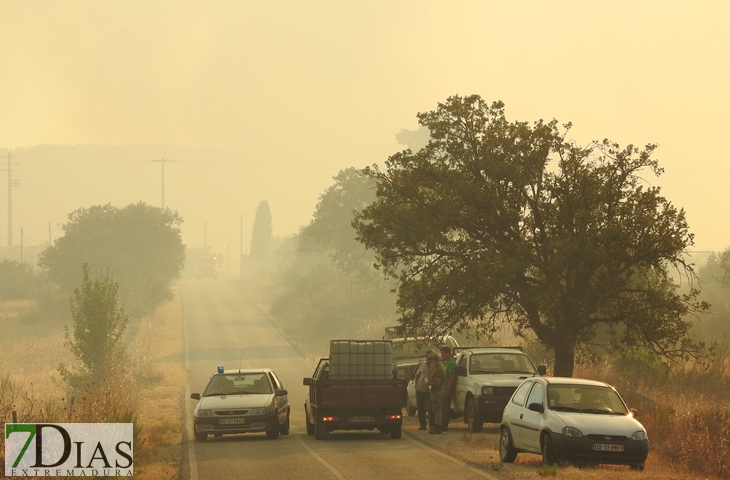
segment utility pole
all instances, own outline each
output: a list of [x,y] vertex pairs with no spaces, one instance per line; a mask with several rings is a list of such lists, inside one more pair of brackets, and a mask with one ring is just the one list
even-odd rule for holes
[[151,162],[156,163],[161,163],[161,208],[165,209],[165,162],[176,162],[173,160],[163,158],[156,160],[151,160]]
[[242,281],[243,278],[243,232],[242,217],[242,213],[240,216],[240,241],[239,264],[239,276]]
[[13,236],[12,213],[12,187],[20,186],[20,180],[12,178],[12,165],[11,161],[12,157],[9,151],[7,154],[7,159],[8,165],[7,169],[8,173],[8,221],[7,246],[9,247],[13,245]]

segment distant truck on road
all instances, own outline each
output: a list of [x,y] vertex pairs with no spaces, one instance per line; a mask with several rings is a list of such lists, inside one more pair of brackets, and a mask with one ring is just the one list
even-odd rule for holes
[[201,279],[209,277],[214,279],[218,279],[218,258],[211,256],[204,257],[199,257],[197,260],[197,267],[196,274],[198,279]]
[[402,438],[402,408],[405,404],[403,381],[393,376],[392,342],[388,340],[331,340],[329,356],[320,360],[312,376],[303,378],[303,384],[309,387],[309,394],[304,403],[307,433],[319,439],[325,439],[332,430],[377,430],[395,439]]

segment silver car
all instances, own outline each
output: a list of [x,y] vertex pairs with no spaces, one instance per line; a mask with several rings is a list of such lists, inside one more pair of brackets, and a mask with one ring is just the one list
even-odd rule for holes
[[519,452],[542,454],[544,463],[551,464],[563,461],[581,464],[623,464],[642,471],[649,451],[649,445],[646,429],[636,420],[637,412],[627,408],[623,400],[614,388],[606,383],[590,380],[559,377],[536,377],[525,380],[516,390],[505,408],[501,425],[500,450],[500,461],[508,463],[514,462]]
[[265,432],[268,439],[276,439],[280,435],[287,435],[290,430],[288,393],[274,372],[268,369],[225,370],[220,366],[217,372],[212,376],[202,396],[198,393],[191,394],[191,398],[199,401],[193,413],[195,440],[206,441],[209,434],[219,437],[225,434],[233,434]]

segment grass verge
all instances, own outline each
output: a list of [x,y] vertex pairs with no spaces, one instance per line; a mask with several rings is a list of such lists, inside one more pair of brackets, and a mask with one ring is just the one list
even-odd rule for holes
[[[90,386],[87,393],[73,399],[66,398],[66,392],[57,372],[58,362],[73,363],[73,358],[63,344],[63,323],[53,318],[37,318],[37,313],[31,304],[17,302],[0,304],[0,350],[4,353],[0,358],[0,423],[10,423],[15,410],[19,422],[79,422],[134,421],[138,429],[135,452],[135,477],[145,480],[178,479],[180,474],[183,419],[180,407],[187,375],[182,362],[183,341],[182,336],[182,313],[180,302],[176,300],[161,307],[151,316],[141,319],[128,346],[128,361],[123,371],[115,375],[114,385],[103,383]],[[4,457],[4,440],[0,444],[0,459]]]

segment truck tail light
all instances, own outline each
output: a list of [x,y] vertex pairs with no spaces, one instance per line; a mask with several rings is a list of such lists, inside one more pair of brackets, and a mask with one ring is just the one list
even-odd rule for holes
[[326,416],[322,417],[323,422],[333,422],[338,420],[339,418],[340,417],[330,416]]
[[391,415],[387,415],[386,419],[387,418],[389,420],[397,420],[401,419],[401,415],[397,414],[393,414]]

